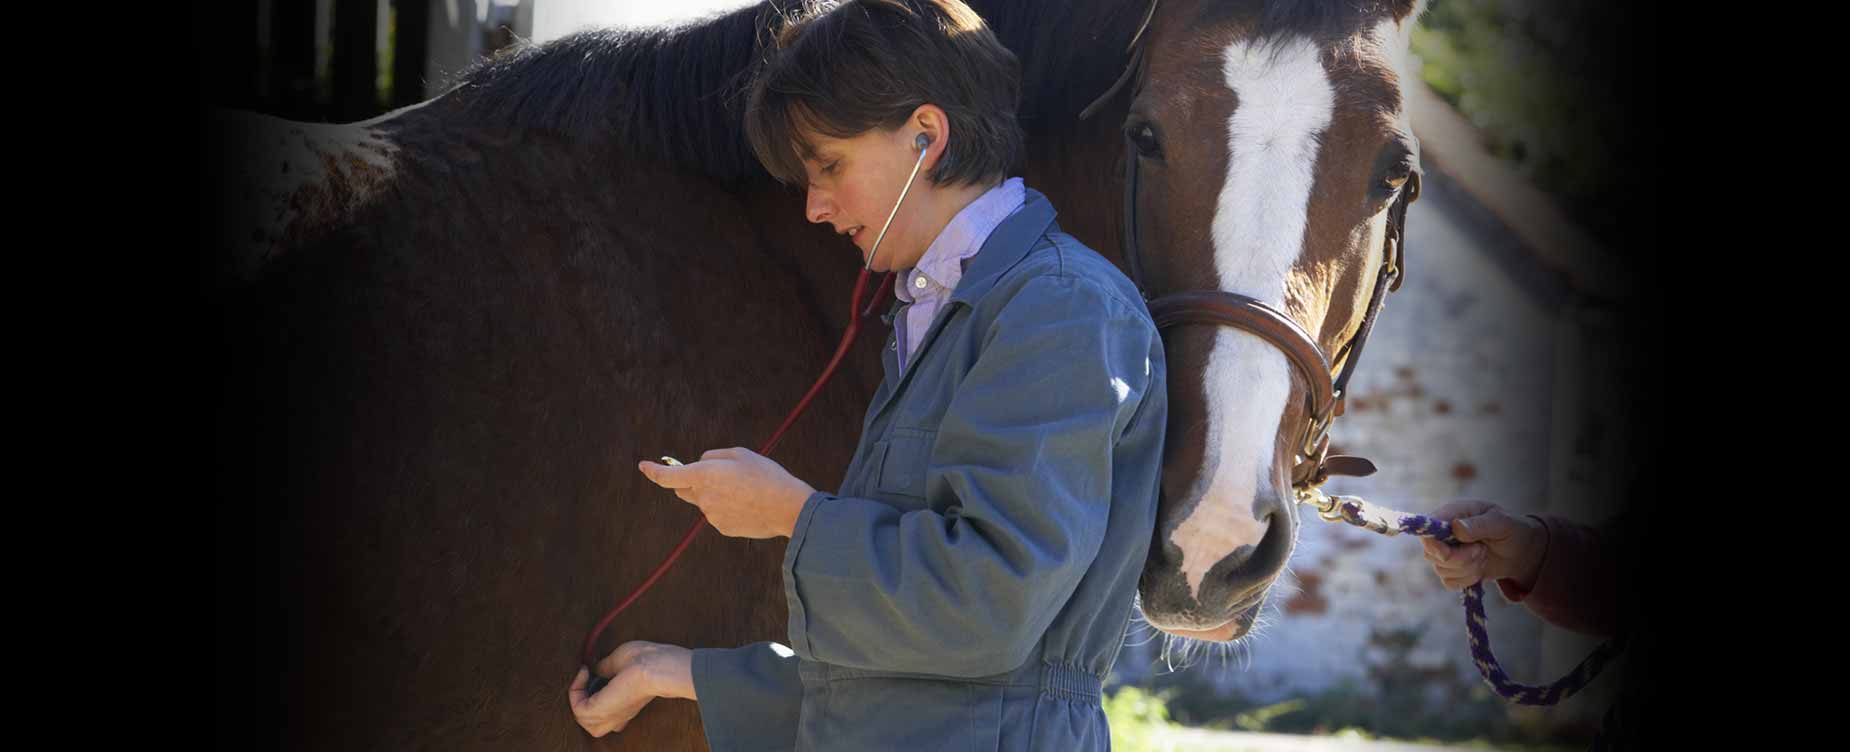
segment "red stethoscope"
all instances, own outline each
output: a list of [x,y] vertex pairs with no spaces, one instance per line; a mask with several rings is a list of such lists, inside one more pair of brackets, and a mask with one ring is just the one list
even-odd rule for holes
[[[861,320],[869,315],[881,301],[880,291],[890,290],[891,271],[882,276],[873,299],[863,308],[862,302],[871,273],[871,262],[913,184],[925,158],[931,138],[920,132],[913,141],[919,155],[903,188],[864,262],[852,295],[850,322],[832,358],[820,376],[758,453],[768,456],[784,434],[833,374],[858,333]],[[612,620],[645,593],[672,565],[707,524],[704,514],[671,553],[638,588],[611,611],[595,626],[585,641],[581,656],[583,664],[589,669],[596,665],[596,640]],[[595,694],[610,679],[596,675],[593,669],[587,688],[589,694]],[[662,457],[663,462],[674,465],[682,464],[671,457]]]

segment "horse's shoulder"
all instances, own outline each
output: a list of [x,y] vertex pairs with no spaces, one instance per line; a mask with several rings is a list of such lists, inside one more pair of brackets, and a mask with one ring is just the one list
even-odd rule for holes
[[218,241],[222,275],[231,280],[248,281],[259,275],[264,267],[291,248],[301,247],[340,225],[390,184],[398,171],[399,145],[372,123],[303,123],[251,112],[215,109],[211,116],[222,146],[219,181],[224,211]]

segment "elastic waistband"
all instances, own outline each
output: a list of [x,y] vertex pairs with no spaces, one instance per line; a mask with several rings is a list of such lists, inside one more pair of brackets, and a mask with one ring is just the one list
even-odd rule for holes
[[1070,700],[1083,701],[1097,704],[1101,703],[1102,683],[1101,678],[1088,672],[1055,666],[1043,666],[1039,685],[1042,691]]
[[1102,684],[1101,677],[1079,669],[1046,664],[1038,660],[1031,660],[1009,673],[1004,680],[1007,684],[1015,686],[1034,686],[1043,692],[1066,700],[1096,704],[1101,704]]

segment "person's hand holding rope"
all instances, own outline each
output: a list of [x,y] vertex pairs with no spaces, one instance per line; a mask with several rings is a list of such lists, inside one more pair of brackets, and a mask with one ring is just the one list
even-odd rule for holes
[[1426,557],[1446,589],[1458,591],[1482,580],[1512,579],[1523,591],[1532,587],[1547,549],[1548,529],[1534,518],[1511,516],[1495,504],[1475,500],[1453,502],[1440,507],[1432,516],[1437,519],[1449,521],[1454,535],[1462,544],[1454,547],[1433,538],[1421,538]]

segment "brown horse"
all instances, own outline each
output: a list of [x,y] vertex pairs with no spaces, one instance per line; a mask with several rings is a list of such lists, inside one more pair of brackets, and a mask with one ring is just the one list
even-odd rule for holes
[[[775,11],[766,4],[674,30],[586,32],[486,60],[440,97],[360,124],[314,126],[236,114],[217,123],[227,167],[219,296],[227,355],[218,429],[219,705],[280,730],[285,746],[313,748],[569,748],[599,745],[573,723],[564,696],[585,631],[664,557],[698,512],[643,480],[636,459],[762,442],[814,377],[848,322],[856,255],[826,227],[803,222],[803,196],[773,184],[749,157],[736,106]],[[1042,3],[972,1],[1023,64],[1026,181],[1052,198],[1064,228],[1119,263],[1126,134],[1136,150],[1142,275],[1154,295],[1199,288],[1239,291],[1284,309],[1330,353],[1359,326],[1390,200],[1414,157],[1393,71],[1416,13],[1411,3],[1117,2]],[[1172,418],[1159,524],[1140,595],[1147,620],[1177,635],[1223,641],[1242,636],[1289,553],[1296,522],[1286,478],[1304,385],[1275,350],[1233,329],[1181,328],[1168,332]],[[782,638],[781,543],[707,535],[602,637],[602,651],[636,638],[703,648]],[[825,489],[846,464],[879,376],[878,337],[865,337],[772,458]],[[660,700],[613,739],[627,749],[701,748],[696,706]],[[1143,64],[1093,118],[1077,116],[1130,65],[1134,39]]]

